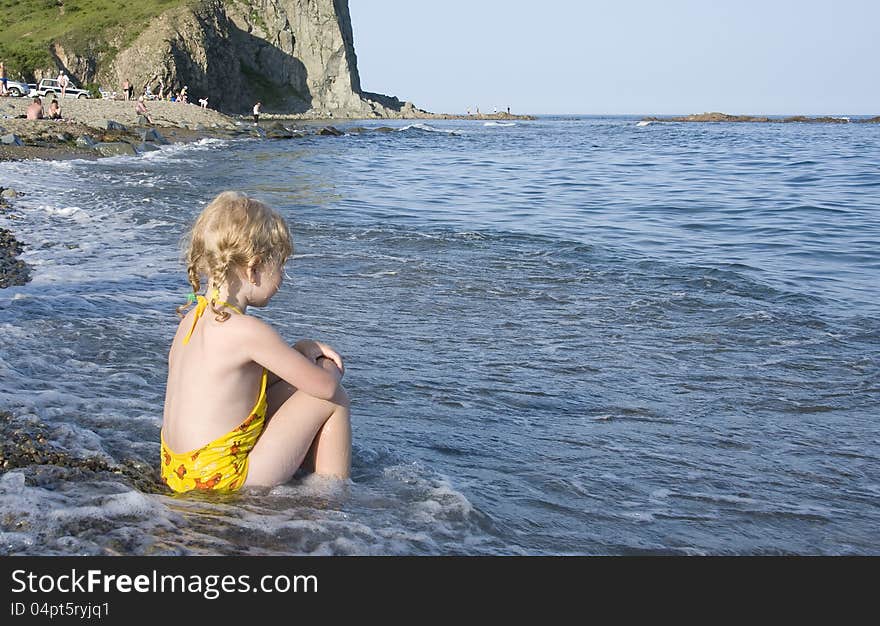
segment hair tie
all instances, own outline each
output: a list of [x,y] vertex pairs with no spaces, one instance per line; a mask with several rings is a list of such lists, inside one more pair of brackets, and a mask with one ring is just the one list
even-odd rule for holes
[[196,294],[194,293],[189,293],[187,296],[187,305],[192,304],[196,302]]

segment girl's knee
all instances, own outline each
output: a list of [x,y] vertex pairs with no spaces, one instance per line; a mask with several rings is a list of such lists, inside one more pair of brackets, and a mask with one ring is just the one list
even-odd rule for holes
[[336,405],[350,409],[351,403],[350,398],[347,393],[346,389],[341,385],[339,385],[335,394],[332,401]]

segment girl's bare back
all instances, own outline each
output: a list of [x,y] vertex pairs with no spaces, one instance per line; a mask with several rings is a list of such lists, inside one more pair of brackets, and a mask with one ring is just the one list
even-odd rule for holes
[[180,323],[169,353],[169,368],[164,415],[164,435],[166,443],[177,453],[194,450],[232,430],[247,418],[259,394],[263,367],[245,358],[241,346],[235,345],[241,320],[236,314],[223,322],[218,322],[211,311],[207,311],[197,323],[187,344],[183,345],[184,338],[193,326],[195,312],[193,308]]

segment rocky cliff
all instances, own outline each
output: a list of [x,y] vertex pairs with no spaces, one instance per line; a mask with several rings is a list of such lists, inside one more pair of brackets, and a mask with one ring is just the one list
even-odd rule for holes
[[155,93],[161,86],[176,93],[186,85],[190,102],[206,97],[211,107],[226,112],[248,112],[256,101],[261,101],[265,112],[299,113],[322,117],[395,117],[422,112],[392,97],[366,93],[361,90],[347,0],[199,0],[172,9],[155,18],[133,42],[121,48],[111,60],[72,54],[57,46],[52,51],[58,65],[67,68],[80,83],[98,82],[106,89],[119,91],[123,80],[130,80],[138,93],[149,83]]

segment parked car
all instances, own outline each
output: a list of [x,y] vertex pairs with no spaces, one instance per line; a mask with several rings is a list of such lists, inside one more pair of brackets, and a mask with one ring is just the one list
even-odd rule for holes
[[[42,79],[37,87],[35,95],[43,97],[60,97],[61,89],[57,79]],[[76,88],[72,81],[69,82],[64,95],[68,98],[89,98],[89,93],[87,90]]]
[[7,93],[11,96],[16,97],[27,96],[30,92],[30,88],[28,84],[17,81],[11,80],[7,80]]

